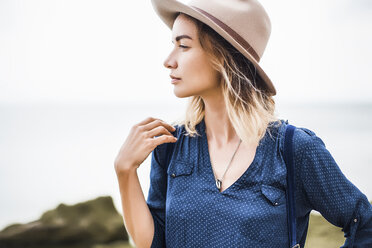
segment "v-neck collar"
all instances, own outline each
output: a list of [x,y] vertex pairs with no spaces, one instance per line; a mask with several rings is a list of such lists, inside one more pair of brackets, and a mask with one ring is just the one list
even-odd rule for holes
[[199,130],[201,142],[202,150],[202,156],[203,164],[209,168],[205,168],[206,173],[204,173],[205,178],[207,179],[216,192],[220,194],[226,194],[241,184],[247,176],[255,171],[257,166],[261,164],[264,141],[266,140],[267,132],[265,134],[265,138],[261,139],[258,146],[257,145],[255,156],[249,167],[247,169],[234,183],[224,190],[225,191],[220,192],[216,185],[215,180],[214,173],[212,168],[210,156],[209,151],[209,147],[206,132],[206,128],[204,116],[202,120],[199,124]]

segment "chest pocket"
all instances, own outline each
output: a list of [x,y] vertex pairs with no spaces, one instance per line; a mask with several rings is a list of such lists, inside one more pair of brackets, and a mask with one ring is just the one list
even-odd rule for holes
[[172,160],[169,165],[167,172],[168,175],[172,178],[180,177],[185,176],[192,174],[194,168],[194,164],[192,162],[188,162],[179,160]]
[[263,184],[262,186],[261,184],[261,192],[266,199],[274,206],[279,206],[286,203],[286,198],[285,191],[282,190],[278,188],[268,185]]
[[185,203],[187,200],[190,193],[190,189],[194,184],[192,183],[193,177],[194,163],[185,161],[177,160],[172,160],[169,165],[167,171],[168,177],[168,181],[167,200],[171,202],[170,205],[175,204],[178,208],[179,204]]

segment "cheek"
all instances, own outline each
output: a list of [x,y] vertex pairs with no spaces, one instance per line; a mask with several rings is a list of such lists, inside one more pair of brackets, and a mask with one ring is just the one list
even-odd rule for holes
[[186,75],[189,80],[190,84],[195,84],[196,87],[200,88],[201,85],[203,89],[207,87],[207,88],[212,87],[217,85],[219,76],[217,72],[212,68],[212,66],[205,56],[201,56],[194,59],[188,64],[187,69]]

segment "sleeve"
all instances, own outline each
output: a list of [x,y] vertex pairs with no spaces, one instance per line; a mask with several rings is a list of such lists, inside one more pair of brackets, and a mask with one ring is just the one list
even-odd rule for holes
[[299,172],[300,186],[301,190],[304,195],[309,208],[320,212],[325,219],[336,226],[341,227],[346,239],[345,244],[341,247],[372,247],[372,206],[365,195],[350,181],[344,175],[321,139],[313,132],[307,129],[296,130],[297,134],[294,141],[298,148],[295,150],[296,164],[299,164]]
[[158,147],[153,150],[151,159],[150,180],[150,186],[147,199],[147,204],[152,215],[154,222],[154,228],[155,232],[151,246],[151,248],[158,248],[165,247],[165,205],[166,197],[167,181],[167,177],[165,169],[159,162],[158,157]]
[[[174,143],[163,143],[155,148],[152,152],[151,158],[150,179],[150,185],[146,202],[148,206],[154,221],[154,230],[155,230],[151,248],[159,248],[166,247],[165,240],[165,211],[167,188],[167,166],[169,158],[172,154],[174,146]],[[176,131],[172,132],[173,135],[176,135],[178,125],[175,125]]]

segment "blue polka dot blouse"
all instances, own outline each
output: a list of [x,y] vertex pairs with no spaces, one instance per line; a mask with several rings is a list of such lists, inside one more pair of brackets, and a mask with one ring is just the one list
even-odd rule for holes
[[[289,247],[285,191],[286,187],[286,166],[283,159],[284,133],[288,121],[281,120],[282,124],[277,127],[269,127],[272,135],[267,132],[257,148],[253,162],[239,179],[221,193],[216,186],[208,149],[208,144],[205,132],[204,118],[196,127],[200,136],[192,137],[184,135],[185,131],[184,126],[175,126],[176,130],[172,134],[179,139],[174,143],[164,143],[155,148],[152,154],[149,189],[147,203],[154,220],[155,232],[151,247],[181,248],[186,247],[259,247],[282,248]],[[310,210],[317,210],[332,224],[342,228],[346,238],[344,247],[372,247],[372,206],[365,195],[345,177],[321,139],[312,130],[297,127],[294,134],[294,161],[296,168],[295,180],[296,184],[295,196],[297,224],[297,241],[304,247],[308,226]]]

